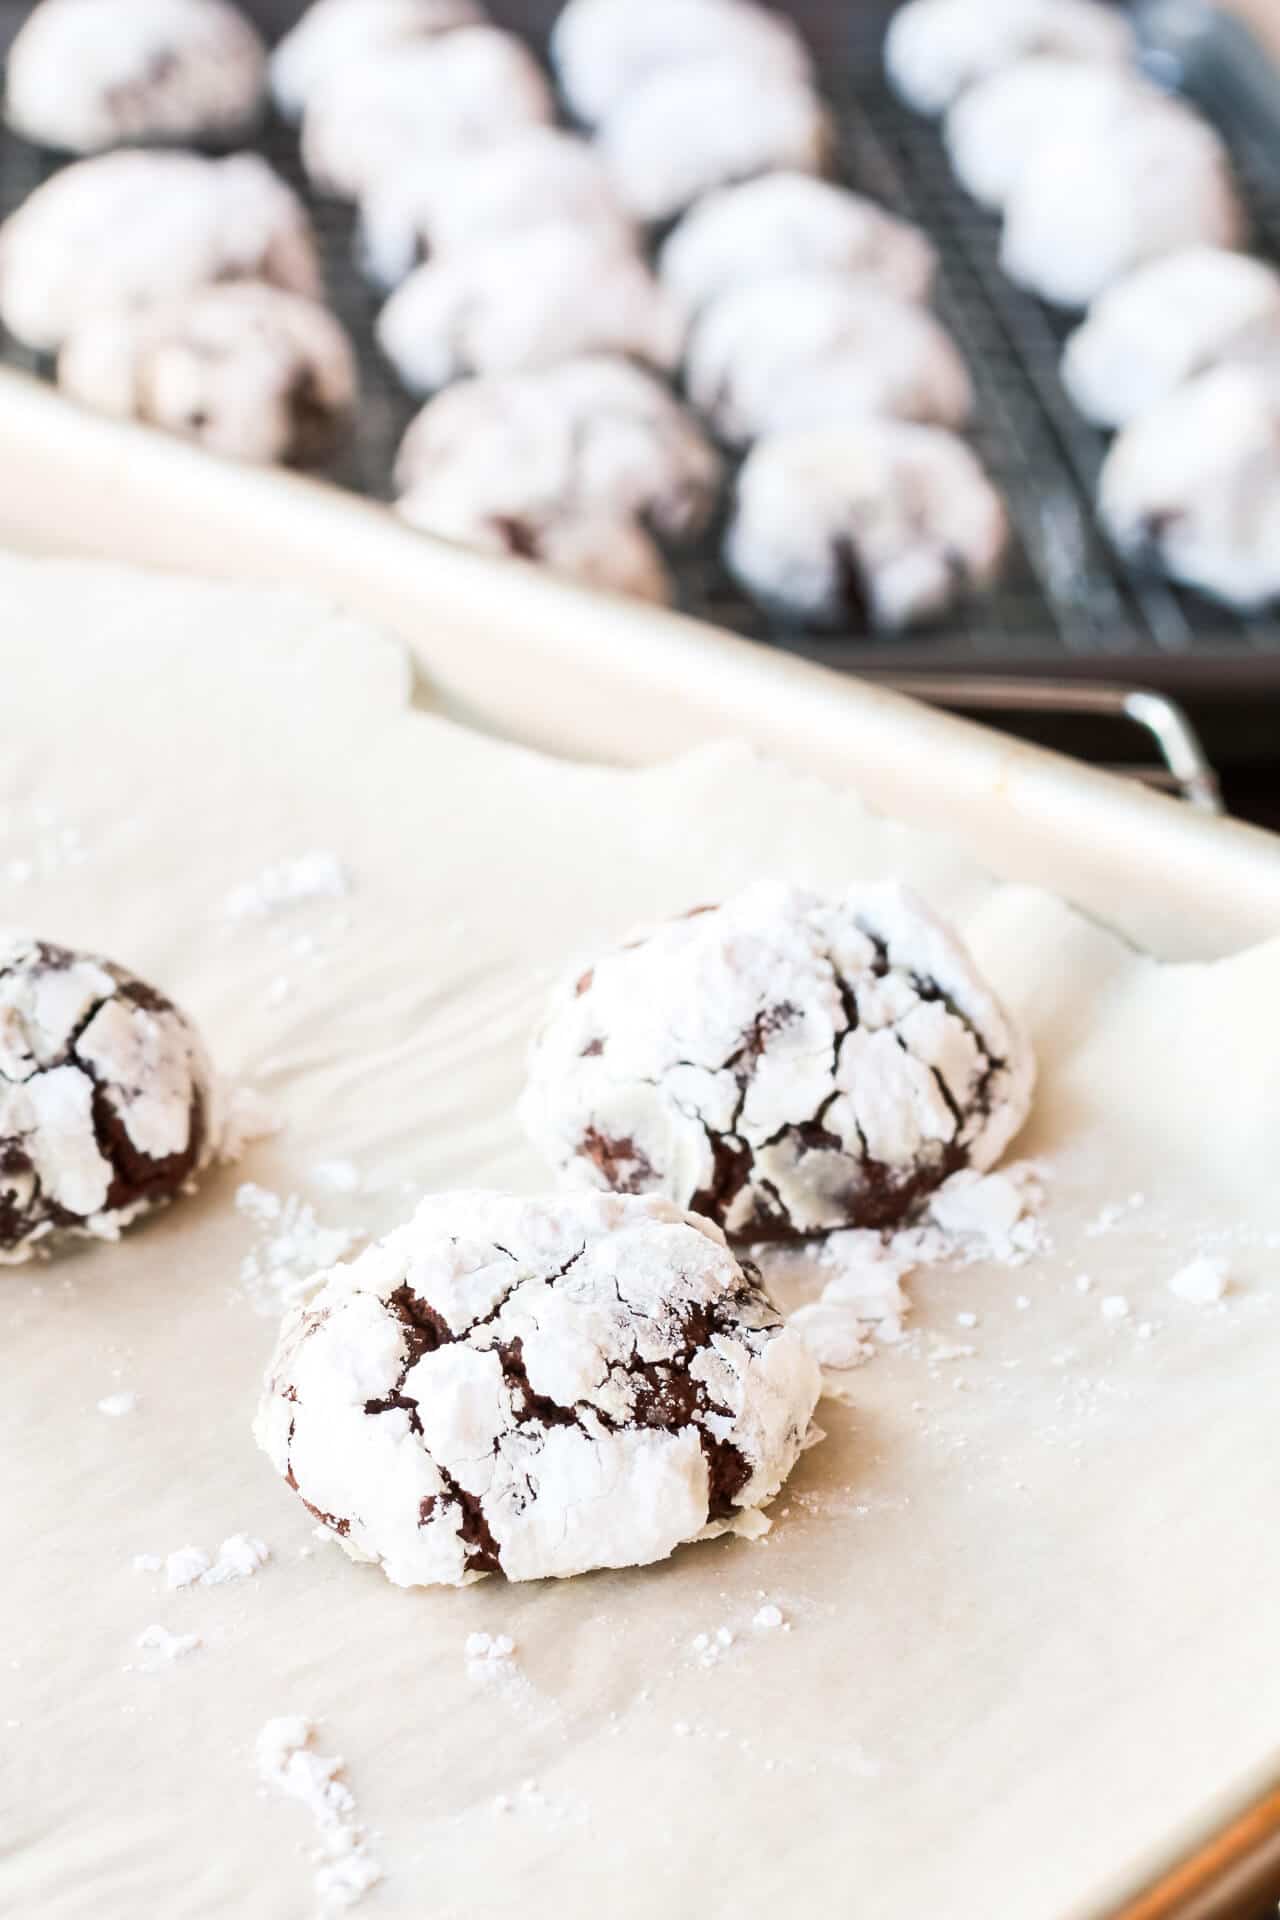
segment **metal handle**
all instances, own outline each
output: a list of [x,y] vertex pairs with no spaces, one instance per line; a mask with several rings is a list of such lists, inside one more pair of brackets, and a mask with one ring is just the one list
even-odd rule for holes
[[1181,706],[1164,693],[1112,683],[951,675],[908,672],[875,677],[905,692],[937,706],[995,712],[1082,714],[1124,719],[1140,727],[1154,739],[1161,765],[1125,765],[1111,770],[1177,792],[1192,808],[1219,815],[1223,810],[1219,783],[1193,725]]

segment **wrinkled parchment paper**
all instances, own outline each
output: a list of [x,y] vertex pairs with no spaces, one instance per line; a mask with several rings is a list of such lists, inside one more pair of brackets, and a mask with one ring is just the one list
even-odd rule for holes
[[[1054,1920],[1094,1910],[1105,1885],[1275,1749],[1278,1728],[1277,1327],[1280,943],[1210,966],[1157,966],[1042,893],[998,886],[936,842],[868,816],[854,798],[724,746],[640,775],[553,764],[410,709],[402,654],[353,621],[297,598],[12,559],[0,563],[5,703],[0,846],[3,918],[133,964],[197,1016],[224,1071],[264,1091],[285,1128],[122,1243],[0,1274],[4,1563],[0,1579],[0,1911],[47,1920],[306,1920],[315,1834],[304,1808],[258,1790],[252,1743],[272,1715],[312,1716],[320,1752],[340,1754],[385,1877],[358,1912],[409,1920],[673,1915]],[[852,1404],[823,1403],[827,1440],[804,1457],[765,1541],[703,1544],[654,1569],[537,1586],[404,1593],[313,1539],[311,1521],[252,1446],[248,1426],[274,1330],[241,1270],[265,1232],[233,1204],[241,1181],[310,1203],[322,1224],[378,1232],[430,1186],[543,1182],[512,1118],[527,1037],[550,975],[596,941],[770,872],[833,885],[898,873],[962,921],[985,966],[1035,1031],[1043,1086],[1020,1151],[1046,1162],[1051,1250],[1020,1269],[977,1265],[920,1277],[911,1337],[847,1378]],[[240,1531],[263,1537],[273,1558],[254,1580],[174,1592],[130,1561]],[[308,850],[337,855],[351,891],[260,919],[227,917],[227,893]],[[1195,1307],[1169,1294],[1169,1276],[1205,1247],[1229,1255],[1234,1287],[1222,1307]],[[518,1645],[513,1675],[477,1678],[463,1655],[469,1632],[508,1633]],[[151,1623],[204,1638],[200,1650],[151,1672],[134,1642]],[[360,1192],[333,1191],[316,1169],[338,1159],[360,1170]],[[125,1390],[137,1409],[110,1419],[97,1402]],[[691,1643],[724,1627],[735,1637],[710,1657]],[[751,1624],[766,1602],[784,1611],[786,1629]]]

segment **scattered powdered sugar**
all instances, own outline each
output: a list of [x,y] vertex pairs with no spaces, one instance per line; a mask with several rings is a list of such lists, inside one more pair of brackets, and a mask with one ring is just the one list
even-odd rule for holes
[[1112,1231],[1128,1217],[1145,1206],[1147,1198],[1142,1191],[1132,1193],[1123,1201],[1109,1203],[1103,1207],[1091,1222],[1086,1225],[1085,1232],[1088,1237],[1099,1237]]
[[1168,1282],[1168,1291],[1180,1299],[1195,1305],[1210,1305],[1220,1303],[1229,1290],[1231,1282],[1229,1261],[1221,1255],[1202,1255],[1192,1260],[1172,1276]]
[[203,1645],[201,1637],[198,1633],[172,1634],[160,1624],[152,1624],[138,1635],[135,1643],[140,1650],[155,1657],[144,1669],[170,1664],[188,1655]]
[[224,898],[223,911],[228,919],[239,922],[267,918],[306,902],[342,898],[350,891],[348,872],[335,854],[323,851],[311,851],[304,854],[268,865],[251,881],[231,889]]
[[1117,1321],[1129,1318],[1131,1311],[1130,1303],[1124,1295],[1108,1295],[1103,1298],[1100,1304],[1100,1309],[1103,1319],[1109,1321]]
[[690,1654],[697,1664],[704,1667],[712,1667],[719,1663],[735,1644],[736,1636],[732,1628],[724,1624],[712,1632],[699,1632],[690,1643]]
[[138,1403],[138,1396],[130,1391],[120,1391],[109,1395],[98,1401],[97,1408],[99,1412],[110,1417],[121,1417],[134,1411]]
[[227,1538],[221,1543],[216,1560],[200,1575],[200,1583],[205,1586],[216,1586],[253,1577],[270,1558],[270,1551],[265,1542],[243,1533],[238,1533]]
[[171,1552],[165,1557],[164,1566],[167,1587],[173,1591],[193,1584],[200,1579],[210,1566],[209,1556],[197,1547],[190,1546]]
[[[849,1371],[871,1357],[875,1343],[891,1345],[903,1339],[903,1323],[912,1305],[902,1283],[921,1267],[973,1265],[981,1260],[1019,1268],[1049,1244],[1039,1213],[1044,1201],[1044,1169],[1036,1163],[1021,1162],[985,1176],[967,1168],[952,1176],[931,1199],[923,1223],[888,1234],[867,1230],[846,1230],[829,1235],[816,1252],[798,1256],[803,1278],[823,1280],[820,1296],[793,1309],[788,1318],[827,1375]],[[785,1289],[787,1275],[796,1276],[798,1257],[793,1250],[764,1250],[759,1258],[768,1279]],[[954,1317],[962,1328],[978,1325],[978,1315],[964,1310]]]
[[223,1110],[217,1156],[220,1165],[236,1164],[251,1145],[280,1131],[283,1121],[266,1099],[251,1086],[235,1085],[226,1090],[223,1097]]
[[305,1293],[314,1277],[340,1261],[364,1237],[358,1229],[321,1225],[312,1206],[297,1195],[283,1196],[247,1182],[237,1190],[235,1206],[262,1231],[261,1243],[246,1255],[239,1270],[243,1290],[258,1313],[275,1317]]
[[167,1588],[177,1590],[196,1584],[209,1587],[251,1577],[266,1563],[271,1552],[263,1541],[239,1532],[223,1541],[214,1560],[199,1547],[190,1546],[170,1552],[161,1563],[158,1556],[147,1554],[134,1556],[134,1570],[157,1572],[163,1564]]
[[269,1720],[260,1731],[255,1748],[258,1774],[265,1787],[301,1802],[313,1820],[320,1843],[313,1883],[322,1916],[354,1906],[382,1877],[382,1869],[368,1849],[363,1831],[357,1822],[354,1796],[341,1777],[345,1765],[340,1756],[321,1756],[312,1749],[313,1725],[305,1716],[293,1715]]
[[753,1617],[753,1625],[758,1629],[766,1631],[789,1627],[781,1608],[773,1603],[766,1603],[759,1608]]

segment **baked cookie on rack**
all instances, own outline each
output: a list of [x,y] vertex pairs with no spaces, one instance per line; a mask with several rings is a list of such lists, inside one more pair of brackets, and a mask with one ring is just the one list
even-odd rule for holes
[[[829,114],[808,82],[755,60],[706,59],[664,68],[626,94],[597,133],[600,149],[619,198],[637,219],[652,223],[671,219],[715,189],[781,169],[818,175],[825,170],[832,150],[833,132]],[[698,13],[704,0],[689,9]]]
[[102,310],[139,306],[218,281],[253,278],[314,299],[321,297],[321,278],[310,224],[299,200],[259,157],[247,153],[215,160],[188,153],[125,151],[83,160],[51,176],[0,226],[0,319],[15,337],[34,349],[55,350],[71,332]]
[[944,328],[922,305],[899,299],[860,275],[815,272],[780,275],[732,289],[713,300],[693,326],[686,359],[686,386],[692,403],[726,445],[742,447],[762,434],[829,421],[884,415],[956,426],[964,424],[972,408],[972,386],[964,361]]
[[302,159],[315,190],[348,201],[361,199],[386,174],[411,166],[423,154],[493,143],[521,125],[550,122],[555,116],[550,87],[532,54],[516,36],[483,24],[380,48],[327,76],[309,97],[302,121]]
[[455,494],[484,505],[493,516],[513,520],[594,513],[622,520],[639,520],[672,542],[693,538],[705,528],[715,507],[722,472],[721,459],[696,423],[662,383],[628,360],[600,355],[570,360],[525,374],[495,375],[457,382],[428,403],[407,430],[396,461],[396,487],[415,494],[420,504]]
[[354,405],[357,383],[354,353],[340,322],[320,304],[260,283],[244,281],[202,287],[143,308],[104,311],[91,317],[64,342],[58,357],[58,383],[67,393],[99,412],[137,420],[193,440],[215,453],[249,462],[307,464],[327,457]]
[[487,16],[476,0],[312,0],[298,21],[276,46],[270,58],[270,86],[275,105],[283,117],[292,122],[300,120],[312,96],[334,75],[343,73],[375,51],[434,36],[460,27],[481,24]]
[[727,901],[638,934],[565,980],[533,1045],[522,1113],[530,1137],[567,1185],[657,1195],[708,1216],[739,1242],[788,1240],[845,1229],[897,1227],[953,1172],[994,1166],[1027,1117],[1034,1075],[1033,1054],[955,934],[913,896],[894,886],[855,887],[832,899],[778,883],[762,883]]
[[1125,98],[1090,123],[1088,139],[1078,139],[1069,124],[1038,143],[1007,195],[1000,258],[1008,277],[1053,304],[1070,309],[1085,308],[1108,287],[1147,260],[1192,246],[1234,247],[1244,242],[1247,224],[1224,143],[1212,127],[1185,103],[1153,93],[1139,102]]
[[451,149],[425,154],[408,166],[382,174],[361,200],[359,253],[371,280],[388,290],[399,284],[417,264],[553,220],[606,230],[623,243],[635,243],[635,230],[616,195],[597,151],[591,143],[550,126],[530,125],[468,153],[463,167]]
[[632,248],[600,230],[559,220],[419,266],[386,302],[376,326],[380,345],[410,391],[429,393],[464,374],[516,371],[592,353],[621,353],[666,370],[678,363],[684,335],[684,315]]
[[754,1268],[738,1263],[714,1225],[655,1199],[580,1194],[531,1199],[469,1191],[428,1198],[410,1221],[348,1264],[316,1277],[322,1283],[284,1321],[253,1430],[276,1469],[318,1522],[354,1560],[375,1563],[397,1586],[463,1585],[491,1573],[515,1580],[567,1577],[596,1568],[648,1565],[682,1545],[759,1519],[801,1455],[820,1388],[817,1365],[769,1299]]
[[1115,439],[1099,478],[1099,514],[1105,529],[1125,557],[1245,612],[1258,611],[1280,597],[1280,354],[1273,353],[1255,360],[1224,363],[1186,382],[1124,427]]
[[692,313],[733,287],[795,271],[839,270],[866,276],[902,298],[923,301],[928,295],[937,262],[934,247],[921,229],[890,214],[870,200],[839,185],[801,173],[780,171],[709,194],[689,211],[664,243],[659,256],[659,277]]
[[473,472],[465,472],[446,485],[427,474],[398,498],[395,510],[411,527],[476,550],[530,562],[593,589],[665,606],[675,598],[673,584],[661,552],[651,535],[639,523],[588,507],[580,509],[533,503],[521,513],[506,513],[496,508],[491,492]]
[[203,1044],[192,1023],[163,995],[115,963],[16,933],[0,934],[0,1262],[16,1263],[73,1238],[115,1239],[129,1223],[180,1194],[210,1159],[217,1144],[214,1077]]
[[885,68],[892,87],[906,104],[924,115],[939,115],[969,87],[1023,54],[1058,54],[1077,59],[1131,64],[1137,53],[1131,23],[1117,10],[1096,0],[925,0],[910,0],[893,15],[885,42]]
[[249,133],[258,118],[264,95],[266,51],[255,26],[228,0],[57,0],[39,0],[14,38],[5,65],[5,119],[14,130],[41,145],[81,154],[135,141],[182,141],[230,144]]
[[754,600],[782,619],[817,629],[899,630],[933,619],[996,581],[1006,554],[1008,527],[1003,501],[965,442],[940,429],[887,421],[868,421],[769,436],[756,444],[739,473],[732,517],[724,548],[727,568]]
[[1047,139],[1093,140],[1114,114],[1139,110],[1157,94],[1133,72],[1123,66],[1039,54],[1014,61],[965,91],[948,110],[944,123],[944,140],[953,172],[966,193],[991,210],[1001,210],[1035,150]]
[[1280,273],[1272,264],[1221,248],[1197,247],[1154,260],[1108,288],[1093,304],[1086,319],[1067,341],[1062,363],[1064,385],[1078,410],[1101,427],[1116,428],[1141,415],[1193,376],[1223,362],[1280,349]]
[[811,59],[795,27],[779,13],[739,0],[642,0],[570,0],[557,19],[551,38],[552,59],[562,94],[577,119],[591,126],[606,120],[637,89],[657,73],[691,62],[753,62],[779,76],[807,81],[812,71]]

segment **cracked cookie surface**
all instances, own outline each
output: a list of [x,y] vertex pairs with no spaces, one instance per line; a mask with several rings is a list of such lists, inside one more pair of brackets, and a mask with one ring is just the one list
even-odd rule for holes
[[801,1452],[820,1385],[815,1368],[800,1340],[785,1328],[753,1269],[736,1261],[715,1226],[657,1199],[585,1194],[536,1199],[468,1191],[425,1199],[412,1220],[349,1264],[322,1276],[318,1291],[286,1316],[254,1428],[259,1443],[317,1520],[357,1559],[376,1562],[396,1585],[464,1584],[491,1572],[522,1580],[656,1562],[685,1542],[727,1530],[774,1496]]
[[26,1259],[39,1244],[61,1234],[111,1238],[136,1217],[174,1196],[208,1159],[214,1143],[212,1073],[200,1038],[187,1018],[155,990],[114,964],[21,935],[0,936],[0,1259],[10,1264]]
[[740,1241],[788,1240],[843,1228],[894,1226],[957,1169],[992,1167],[1027,1116],[1034,1073],[1031,1051],[955,935],[911,895],[893,886],[873,886],[833,898],[763,882],[725,904],[670,922],[603,958],[562,988],[535,1043],[522,1113],[530,1136],[568,1183],[655,1194],[709,1216]]

